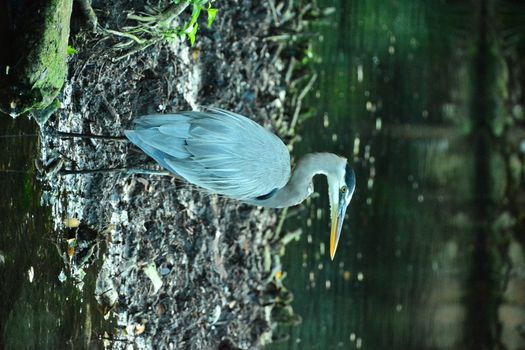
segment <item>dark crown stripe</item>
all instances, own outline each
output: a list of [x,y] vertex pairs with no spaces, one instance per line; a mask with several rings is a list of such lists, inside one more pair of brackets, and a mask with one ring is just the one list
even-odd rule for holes
[[350,191],[353,191],[355,188],[356,183],[356,179],[354,171],[350,166],[350,165],[347,164],[345,171],[345,182]]

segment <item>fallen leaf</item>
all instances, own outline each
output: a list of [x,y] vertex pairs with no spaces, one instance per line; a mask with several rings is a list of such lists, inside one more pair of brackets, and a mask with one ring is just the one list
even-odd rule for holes
[[80,224],[80,220],[76,218],[65,218],[63,222],[65,227],[70,228],[77,228]]
[[104,348],[109,348],[111,345],[110,335],[106,332],[104,332],[103,338],[103,342]]
[[165,314],[166,310],[166,308],[164,304],[161,303],[157,305],[156,310],[158,316],[161,316]]
[[67,253],[68,257],[72,258],[75,252],[75,248],[70,246],[67,249]]
[[192,52],[192,58],[194,61],[198,61],[200,54],[200,50],[198,49],[193,49]]
[[161,279],[157,270],[154,262],[149,263],[144,269],[144,273],[149,277],[152,282],[154,288],[152,294],[156,294],[163,284],[162,279]]
[[145,330],[145,325],[143,324],[137,324],[135,327],[135,335],[139,335],[142,334]]

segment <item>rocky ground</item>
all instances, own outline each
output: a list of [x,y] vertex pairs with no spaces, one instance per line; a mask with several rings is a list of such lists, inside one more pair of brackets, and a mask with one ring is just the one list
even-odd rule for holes
[[[293,317],[286,303],[291,297],[281,286],[279,256],[283,240],[278,237],[279,212],[240,204],[232,200],[206,194],[172,176],[136,175],[123,172],[69,175],[59,174],[65,169],[91,169],[130,166],[156,168],[155,164],[127,142],[115,140],[61,139],[44,135],[40,167],[46,168],[44,200],[52,205],[66,266],[66,278],[82,279],[84,270],[95,261],[103,261],[98,277],[96,295],[107,315],[117,320],[114,333],[105,335],[107,345],[114,347],[197,349],[256,348],[270,341],[275,321]],[[52,130],[120,136],[137,116],[150,113],[166,113],[211,105],[231,110],[250,117],[277,133],[288,143],[292,139],[302,98],[307,91],[311,76],[304,64],[306,40],[299,36],[306,19],[317,11],[311,4],[288,1],[256,1],[226,0],[212,3],[219,9],[215,23],[208,30],[204,14],[194,47],[184,39],[150,40],[151,45],[127,45],[129,37],[111,34],[107,29],[123,32],[139,22],[126,18],[129,13],[160,11],[168,6],[167,1],[121,1],[92,3],[100,26],[95,34],[85,30],[72,34],[71,44],[77,52],[70,57],[68,80],[61,98],[62,107],[49,121],[46,134],[51,136]],[[172,24],[181,26],[188,21],[191,11],[188,7]]]

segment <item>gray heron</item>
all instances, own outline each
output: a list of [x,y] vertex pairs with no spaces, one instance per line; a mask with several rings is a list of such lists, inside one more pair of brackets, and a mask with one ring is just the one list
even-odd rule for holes
[[304,156],[299,160],[293,172],[291,170],[289,151],[281,139],[250,119],[235,113],[215,108],[208,108],[204,111],[193,111],[159,115],[148,115],[137,118],[134,122],[134,130],[125,130],[125,135],[129,140],[157,162],[166,170],[208,191],[249,204],[273,208],[281,208],[297,205],[314,192],[312,178],[318,174],[326,175],[328,181],[331,215],[330,256],[333,261],[337,247],[346,210],[354,192],[356,182],[355,175],[346,158],[330,153],[311,153]]

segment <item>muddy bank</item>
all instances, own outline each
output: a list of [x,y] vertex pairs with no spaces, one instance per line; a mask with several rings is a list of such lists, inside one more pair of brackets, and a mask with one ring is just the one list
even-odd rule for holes
[[[65,264],[63,278],[76,278],[81,288],[84,271],[97,261],[102,263],[95,292],[105,313],[116,321],[116,327],[106,334],[91,334],[91,342],[102,336],[106,344],[118,348],[134,345],[143,348],[205,349],[212,348],[254,348],[271,341],[276,318],[289,322],[298,321],[287,304],[292,296],[282,288],[279,258],[283,240],[278,237],[279,212],[240,204],[228,199],[209,195],[171,176],[133,175],[122,173],[59,175],[53,169],[88,169],[130,166],[156,168],[156,164],[125,141],[66,139],[44,136],[42,140],[41,167],[46,168],[44,201],[52,206]],[[73,36],[71,45],[78,52],[69,59],[69,75],[61,97],[62,107],[49,121],[45,134],[50,136],[51,130],[111,135],[121,135],[137,116],[149,113],[166,113],[210,105],[228,109],[251,117],[289,142],[293,136],[302,99],[313,81],[307,65],[307,38],[295,35],[304,29],[305,18],[315,16],[318,11],[310,4],[292,4],[286,1],[225,1],[213,5],[219,8],[218,16],[211,29],[207,29],[203,18],[194,47],[182,39],[158,40],[140,51],[126,44],[126,38],[99,30],[97,34],[82,32]],[[138,23],[127,18],[127,14],[164,9],[166,2],[147,6],[139,1],[131,2],[117,1],[110,5],[94,2],[100,27],[121,31]],[[181,26],[187,21],[191,11],[186,11],[173,22]]]

